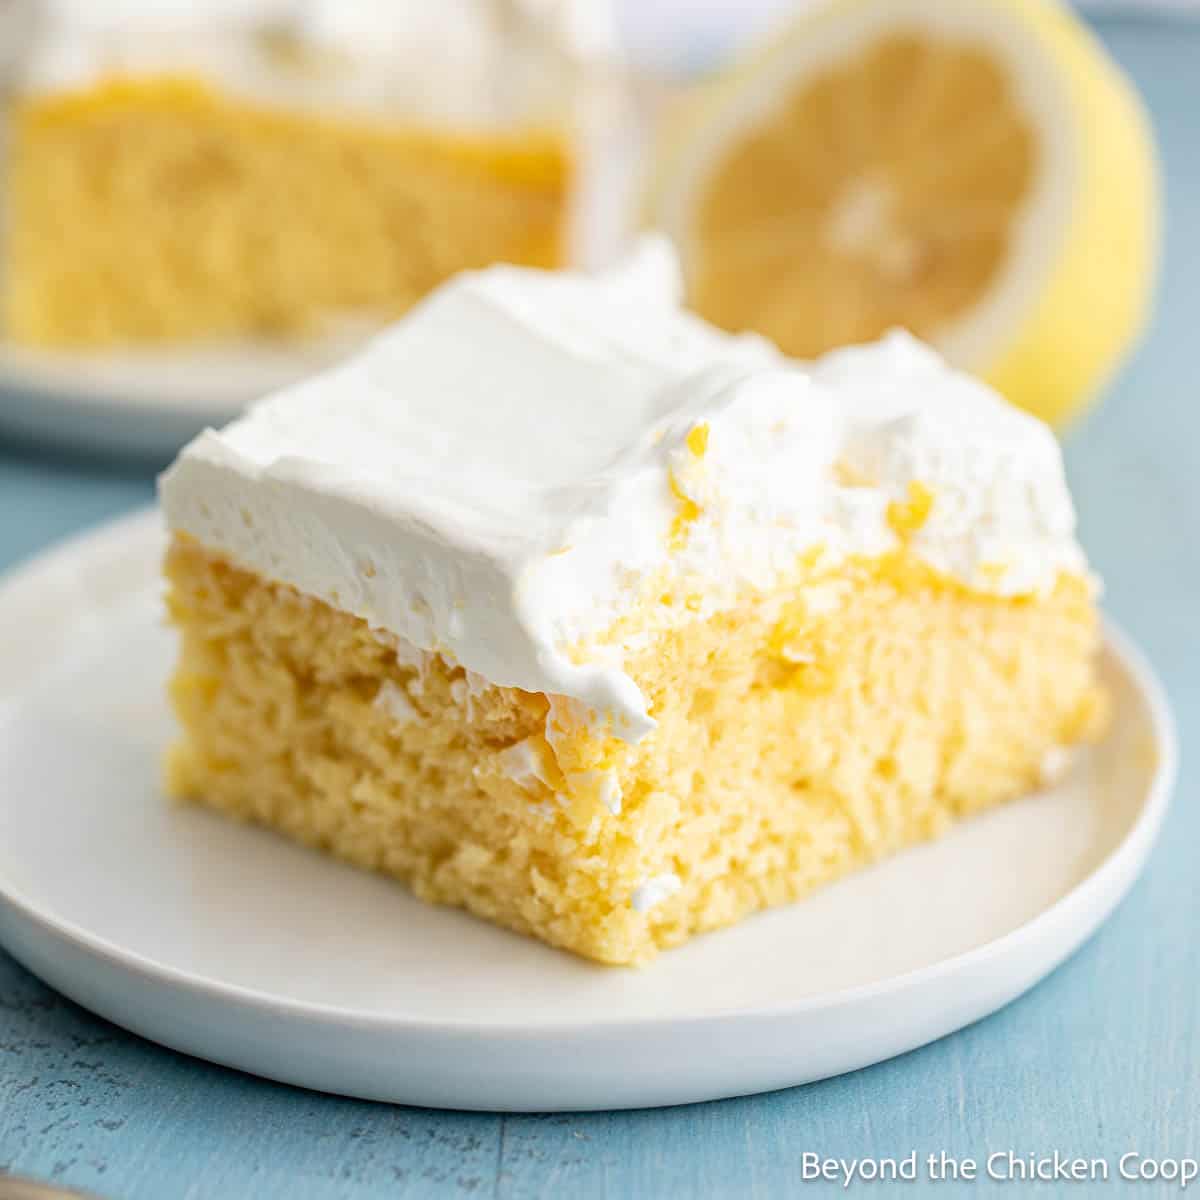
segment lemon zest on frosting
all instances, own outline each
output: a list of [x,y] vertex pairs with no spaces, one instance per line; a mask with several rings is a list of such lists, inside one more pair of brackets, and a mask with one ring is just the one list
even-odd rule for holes
[[926,522],[932,510],[935,495],[928,487],[919,481],[914,480],[909,482],[907,499],[903,501],[894,501],[889,504],[887,510],[887,520],[890,527],[896,535],[902,539],[906,539],[917,533]]

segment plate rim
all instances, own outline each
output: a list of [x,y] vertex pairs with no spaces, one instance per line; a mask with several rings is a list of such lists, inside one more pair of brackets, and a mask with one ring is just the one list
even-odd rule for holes
[[359,345],[385,328],[383,319],[346,317],[342,323],[314,336],[276,339],[245,336],[134,348],[72,351],[22,345],[0,336],[0,429],[19,438],[121,458],[164,458],[206,428],[222,426],[242,415],[255,401],[338,365]]
[[[380,314],[348,314],[332,320],[328,328],[312,334],[278,337],[247,335],[95,348],[50,347],[18,343],[0,333],[0,394],[31,393],[62,405],[105,408],[134,417],[166,412],[178,416],[206,416],[215,411],[239,411],[264,392],[259,378],[269,378],[268,391],[305,378],[316,370],[328,369],[358,343],[381,332],[389,322]],[[193,371],[225,355],[235,360],[257,355],[271,356],[275,361],[254,371],[218,366],[223,382],[203,387],[194,381],[173,388],[162,383],[164,369]]]
[[[1178,731],[1167,693],[1149,659],[1110,616],[1103,616],[1103,649],[1133,681],[1146,708],[1156,755],[1139,815],[1124,835],[1090,871],[1060,897],[1014,929],[969,949],[881,979],[793,999],[703,1012],[606,1019],[540,1019],[536,1024],[463,1018],[434,1020],[403,1013],[387,1014],[286,997],[236,983],[217,981],[130,950],[43,908],[0,875],[0,901],[41,932],[145,984],[177,988],[193,996],[277,1016],[372,1031],[450,1037],[470,1034],[478,1037],[537,1038],[568,1033],[609,1036],[624,1034],[796,1017],[873,1002],[936,983],[941,977],[985,966],[1068,918],[1076,908],[1088,911],[1118,883],[1116,895],[1055,966],[1081,946],[1113,912],[1137,880],[1162,828],[1178,773]],[[101,559],[125,541],[162,537],[161,511],[152,505],[76,533],[0,573],[0,603],[82,551]],[[595,963],[596,970],[624,971]],[[1118,877],[1129,871],[1122,887]]]

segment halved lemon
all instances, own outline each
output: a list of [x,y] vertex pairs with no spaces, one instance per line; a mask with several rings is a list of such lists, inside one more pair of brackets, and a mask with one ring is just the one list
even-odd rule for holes
[[904,326],[1041,417],[1060,424],[1081,409],[1116,369],[1144,326],[1153,288],[1159,233],[1158,174],[1152,136],[1139,98],[1095,37],[1065,8],[1048,0],[837,0],[788,27],[760,52],[685,99],[666,123],[650,205],[652,217],[681,247],[691,304],[727,329],[756,329],[799,358],[879,336],[893,326]]

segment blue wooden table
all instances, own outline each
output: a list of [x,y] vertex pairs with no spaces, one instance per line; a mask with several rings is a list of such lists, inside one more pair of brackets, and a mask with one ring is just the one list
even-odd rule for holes
[[[771,1095],[668,1110],[594,1115],[502,1116],[401,1109],[311,1094],[236,1074],[156,1047],[95,1018],[47,989],[0,952],[0,1168],[71,1183],[115,1200],[324,1200],[373,1197],[783,1197],[840,1193],[840,1184],[801,1181],[802,1153],[852,1158],[941,1153],[983,1161],[991,1151],[1117,1157],[1133,1150],[1151,1159],[1200,1157],[1200,815],[1190,746],[1200,717],[1200,24],[1109,22],[1102,34],[1145,91],[1165,150],[1170,233],[1159,317],[1145,348],[1093,417],[1071,435],[1067,452],[1086,545],[1107,582],[1107,607],[1143,645],[1166,679],[1179,719],[1185,759],[1173,811],[1146,875],[1106,928],[1052,977],[1000,1014],[925,1049],[840,1079]],[[0,564],[15,562],[53,539],[150,500],[151,475],[0,446]],[[936,1185],[925,1180],[904,1193],[1025,1195],[1022,1184]],[[1105,1195],[1123,1184],[1044,1184],[1043,1194]],[[1177,1187],[1145,1183],[1137,1195],[1175,1194]]]

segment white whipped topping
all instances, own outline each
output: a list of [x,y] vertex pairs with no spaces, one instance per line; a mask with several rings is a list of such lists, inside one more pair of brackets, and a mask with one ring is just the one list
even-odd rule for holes
[[680,878],[672,871],[648,878],[636,887],[630,899],[631,908],[640,913],[646,913],[678,892],[682,886]]
[[385,680],[376,695],[373,703],[376,708],[384,712],[398,725],[408,724],[418,717],[418,713],[405,691],[391,680]]
[[553,784],[547,773],[539,747],[533,738],[527,738],[504,749],[499,756],[504,776],[519,786],[529,791],[536,783],[548,789],[553,790]]
[[889,500],[904,501],[910,481],[921,481],[936,493],[936,503],[915,538],[914,547],[929,564],[980,589],[991,590],[988,575],[1004,568],[994,589],[1008,595],[1031,592],[1048,583],[1059,570],[1085,571],[1084,559],[1074,540],[1075,514],[1064,479],[1059,445],[1046,426],[1003,402],[983,384],[962,373],[948,369],[938,356],[906,335],[894,333],[875,347],[843,349],[830,353],[813,365],[813,379],[836,395],[844,415],[841,456],[853,472],[875,482]]
[[[109,74],[194,74],[241,96],[283,106],[350,109],[493,127],[511,120],[548,120],[563,103],[566,59],[594,56],[601,23],[583,18],[596,0],[566,0],[559,20],[535,24],[536,6],[468,0],[239,0],[14,0],[30,12],[33,33],[20,70],[21,87],[34,93],[82,86]],[[257,35],[267,31],[287,34],[295,45],[316,54],[315,70],[270,56]]]
[[[573,663],[568,650],[639,605],[651,580],[690,595],[700,616],[731,602],[745,584],[768,588],[809,548],[822,546],[831,562],[847,554],[879,555],[897,544],[886,511],[918,482],[933,494],[932,511],[911,544],[928,563],[982,590],[1014,595],[1050,586],[1060,571],[1085,572],[1057,443],[1049,430],[905,335],[831,355],[810,367],[786,361],[760,339],[727,335],[679,309],[679,274],[667,243],[647,238],[622,268],[597,277],[502,267],[462,275],[439,289],[352,361],[264,400],[223,431],[194,439],[161,482],[169,523],[245,567],[309,593],[501,685],[568,697],[613,720],[618,735],[636,739],[654,726],[646,703],[615,651],[593,661]],[[682,493],[697,507],[681,531]]]

